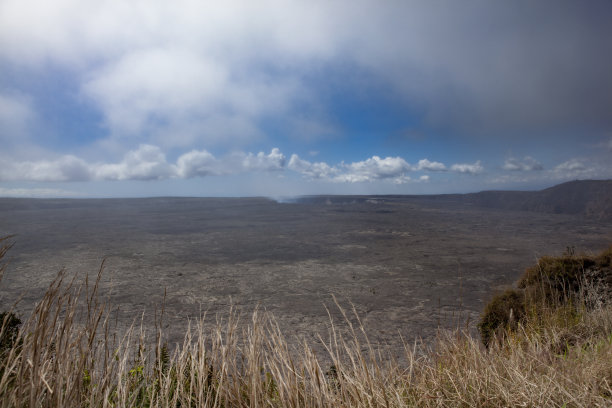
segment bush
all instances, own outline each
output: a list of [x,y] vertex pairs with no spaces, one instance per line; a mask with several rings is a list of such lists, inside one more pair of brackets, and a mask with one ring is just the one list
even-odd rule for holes
[[485,308],[478,326],[483,342],[487,347],[499,332],[514,331],[519,323],[524,323],[528,312],[532,322],[541,321],[545,316],[580,313],[579,308],[591,308],[596,304],[587,300],[585,290],[599,289],[596,294],[599,301],[608,302],[612,294],[612,246],[597,256],[577,255],[568,247],[567,253],[557,257],[545,256],[539,259],[537,264],[527,269],[517,283],[518,289],[511,289],[494,297]]
[[524,294],[519,290],[509,289],[504,292],[495,296],[486,306],[484,310],[480,321],[478,327],[483,342],[487,347],[491,342],[500,332],[508,330],[515,330],[518,322],[522,319],[525,313],[525,299]]
[[550,257],[546,256],[539,259],[537,264],[527,269],[517,284],[519,288],[526,289],[532,294],[534,298],[541,298],[551,301],[561,300],[574,297],[579,291],[584,279],[584,271],[589,268],[594,266],[595,262],[592,258],[585,256],[564,255],[559,257]]

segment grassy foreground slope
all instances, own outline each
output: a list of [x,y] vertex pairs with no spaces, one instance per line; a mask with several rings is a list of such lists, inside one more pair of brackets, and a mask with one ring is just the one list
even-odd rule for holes
[[[330,407],[477,406],[481,407],[522,406],[595,407],[612,405],[612,309],[605,277],[611,265],[611,249],[592,257],[567,254],[558,258],[544,258],[526,272],[519,289],[498,295],[485,310],[480,326],[486,344],[460,331],[441,332],[434,347],[406,344],[404,358],[399,361],[370,346],[361,326],[351,327],[352,336],[344,337],[332,328],[329,338],[322,339],[327,345],[328,357],[317,356],[307,344],[288,341],[279,330],[272,316],[259,311],[250,316],[250,324],[243,330],[238,329],[239,313],[232,312],[229,319],[208,330],[196,322],[185,334],[185,342],[171,352],[163,344],[164,333],[157,331],[154,341],[148,341],[137,327],[123,334],[113,331],[111,305],[101,301],[97,293],[97,282],[66,281],[62,274],[53,282],[33,312],[18,328],[12,313],[6,313],[0,332],[0,407],[142,407]],[[0,258],[10,246],[4,238],[0,243]],[[153,350],[143,345],[156,344]]]

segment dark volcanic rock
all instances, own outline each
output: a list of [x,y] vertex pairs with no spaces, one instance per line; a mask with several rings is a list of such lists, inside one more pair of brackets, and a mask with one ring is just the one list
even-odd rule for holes
[[[333,296],[348,310],[355,309],[374,345],[388,345],[403,356],[403,339],[434,339],[438,328],[469,324],[472,330],[491,294],[513,283],[532,261],[546,254],[556,254],[571,246],[579,253],[608,247],[612,236],[612,223],[582,216],[531,211],[507,211],[494,208],[513,201],[492,193],[475,195],[403,196],[342,196],[312,197],[287,204],[263,198],[166,198],[79,200],[53,199],[0,199],[0,236],[14,235],[15,245],[5,259],[10,261],[0,284],[0,310],[8,310],[21,298],[15,311],[26,317],[61,268],[79,277],[96,274],[105,259],[100,291],[118,311],[114,318],[120,330],[142,319],[148,331],[155,333],[155,311],[164,305],[164,328],[169,344],[181,343],[189,321],[206,314],[207,324],[216,325],[216,317],[227,318],[231,304],[247,314],[258,307],[272,313],[286,336],[304,338],[310,343],[319,344],[319,334],[326,340],[331,316],[340,328],[345,319],[334,304]],[[471,197],[490,197],[491,201],[475,205],[467,200]],[[508,193],[523,196],[516,206],[539,193]]]

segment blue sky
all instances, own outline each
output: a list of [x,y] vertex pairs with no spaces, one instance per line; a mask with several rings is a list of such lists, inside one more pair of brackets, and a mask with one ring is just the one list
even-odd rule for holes
[[0,10],[0,196],[66,197],[193,196],[281,196],[303,194],[408,194],[468,192],[490,189],[537,189],[574,179],[612,178],[612,7],[608,1],[461,1],[191,1],[2,0]]

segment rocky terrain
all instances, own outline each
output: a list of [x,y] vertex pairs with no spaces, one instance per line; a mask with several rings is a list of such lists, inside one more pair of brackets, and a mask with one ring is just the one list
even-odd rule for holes
[[[165,306],[164,324],[170,342],[181,340],[188,321],[207,312],[209,319],[226,315],[232,304],[247,313],[257,306],[273,312],[286,335],[304,337],[314,342],[329,329],[329,311],[336,322],[342,319],[332,300],[334,295],[344,307],[354,306],[374,342],[401,348],[399,333],[404,339],[433,338],[437,328],[461,324],[473,328],[486,302],[497,291],[513,283],[534,260],[543,255],[556,255],[571,247],[576,252],[601,250],[612,242],[612,224],[595,215],[607,214],[605,194],[588,196],[584,191],[600,191],[601,183],[577,185],[571,183],[534,193],[484,193],[462,196],[307,197],[288,204],[262,198],[170,198],[79,200],[53,199],[0,199],[0,235],[14,234],[15,245],[8,256],[10,262],[0,285],[0,309],[5,310],[18,300],[17,311],[27,313],[59,270],[65,269],[69,275],[94,275],[105,260],[102,291],[116,308],[118,325],[127,326],[145,314],[145,325],[153,325],[152,313]],[[498,194],[523,199],[493,199]]]

